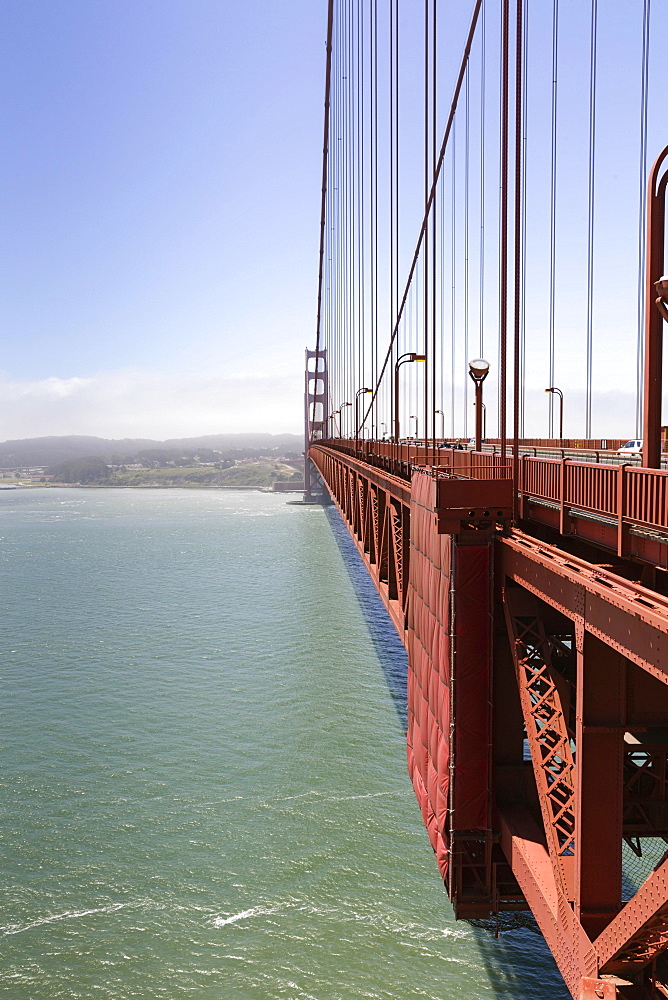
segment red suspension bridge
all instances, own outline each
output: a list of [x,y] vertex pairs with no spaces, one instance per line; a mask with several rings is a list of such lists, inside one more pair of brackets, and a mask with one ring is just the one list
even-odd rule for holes
[[[661,468],[662,337],[668,299],[664,268],[668,135],[664,114],[667,70],[657,35],[667,12],[656,2],[533,5],[527,0],[476,0],[471,5],[407,4],[394,0],[329,0],[317,337],[306,370],[307,496],[324,487],[338,507],[408,653],[408,766],[430,841],[457,917],[476,918],[530,908],[574,998],[668,998],[668,473]],[[616,457],[609,427],[623,421],[643,444],[640,466]],[[583,447],[563,450],[564,398],[572,433]],[[528,446],[527,431],[557,450],[557,458]],[[484,443],[486,428],[496,430],[496,448]]]

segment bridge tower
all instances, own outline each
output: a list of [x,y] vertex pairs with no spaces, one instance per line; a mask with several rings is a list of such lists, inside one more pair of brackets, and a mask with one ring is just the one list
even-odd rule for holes
[[329,386],[326,350],[307,350],[305,361],[305,385],[304,404],[305,408],[304,487],[304,500],[309,501],[312,497],[311,492],[313,476],[312,465],[309,455],[309,448],[312,442],[320,440],[327,436],[329,413],[328,403],[329,397]]

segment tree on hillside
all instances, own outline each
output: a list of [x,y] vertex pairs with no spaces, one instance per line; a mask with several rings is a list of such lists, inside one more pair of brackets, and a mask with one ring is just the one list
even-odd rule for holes
[[109,468],[100,457],[92,456],[63,462],[46,471],[58,482],[71,483],[89,484],[106,479],[110,472]]

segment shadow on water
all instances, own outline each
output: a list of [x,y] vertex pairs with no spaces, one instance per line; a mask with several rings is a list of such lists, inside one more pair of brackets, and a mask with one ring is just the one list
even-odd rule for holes
[[352,540],[348,531],[335,507],[327,505],[324,509],[350,578],[367,627],[382,668],[386,682],[404,733],[407,731],[407,659],[405,649]]
[[[495,920],[467,922],[473,933],[480,959],[493,986],[495,997],[511,1000],[535,1000],[536,996],[548,996],[553,1000],[569,1000],[570,995],[531,913],[500,914],[498,939],[494,938]],[[334,505],[323,507],[351,581],[404,732],[407,728],[407,663],[406,652],[344,523]],[[444,906],[451,906],[444,894]]]
[[490,981],[495,987],[495,997],[511,1000],[534,1000],[538,997],[554,1000],[571,1000],[571,995],[564,982],[533,915],[528,912],[500,914],[498,925],[499,937],[494,939],[495,920],[479,920],[467,922],[472,929],[482,964],[485,968]]

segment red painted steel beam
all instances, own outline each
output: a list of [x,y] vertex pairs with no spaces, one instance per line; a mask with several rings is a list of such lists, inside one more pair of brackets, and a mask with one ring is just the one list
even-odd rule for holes
[[668,173],[665,168],[668,151],[667,146],[654,162],[648,181],[647,216],[646,285],[645,300],[645,351],[643,417],[643,467],[659,469],[661,461],[661,417],[663,349],[663,317],[655,305],[656,294],[655,283],[663,276],[664,260],[666,186],[668,182]]
[[594,942],[602,972],[636,972],[645,967],[659,954],[668,948],[668,859],[652,873],[638,891]]
[[568,729],[568,696],[561,681],[561,676],[553,664],[552,646],[544,629],[539,602],[534,595],[519,587],[504,587],[504,606],[516,671],[516,676],[542,816],[547,849],[561,893],[570,901],[574,894],[575,828],[575,795],[574,764]]
[[577,846],[575,878],[575,912],[590,938],[595,938],[617,913],[620,907],[622,884],[622,865],[621,846],[623,834],[624,742],[626,703],[626,662],[622,655],[585,631],[577,645],[576,757],[577,761],[575,842]]
[[529,813],[521,807],[503,806],[500,811],[501,844],[507,859],[546,940],[567,986],[575,998],[579,997],[582,977],[597,977],[599,969],[598,957],[590,940],[577,919],[568,901],[556,882],[553,867],[541,831]]
[[351,455],[328,446],[316,445],[311,447],[309,454],[318,468],[322,456],[328,456],[333,460],[343,462],[345,466],[363,475],[369,481],[379,486],[388,492],[396,499],[409,506],[411,497],[410,483],[396,475],[374,467],[365,462],[358,459]]
[[[509,865],[552,950],[569,989],[577,999],[616,996],[613,973],[627,974],[653,961],[668,943],[668,890],[663,869],[651,876],[634,898],[621,909],[621,845],[625,816],[657,836],[663,828],[666,760],[648,742],[649,763],[628,771],[623,734],[633,724],[642,728],[664,720],[668,685],[668,599],[516,530],[504,535],[476,506],[494,498],[500,512],[507,479],[464,479],[447,471],[415,469],[411,483],[338,448],[315,444],[309,452],[333,497],[409,654],[409,766],[427,828],[458,916],[481,916],[496,905],[492,840],[497,829]],[[527,783],[517,735],[506,729],[493,739],[489,707],[498,694],[497,678],[491,679],[492,636],[477,626],[491,620],[493,577],[508,588],[531,593],[537,618],[544,616],[546,645],[569,628],[550,608],[574,622],[577,701],[574,734],[570,709],[562,707],[562,759],[574,735],[576,748],[570,809],[575,813],[575,839],[566,854],[574,875],[563,881],[550,856],[549,840],[531,815],[540,799]],[[550,739],[540,740],[551,716],[542,679],[531,693],[523,717],[536,720],[537,745],[550,767]],[[548,673],[555,691],[566,682],[558,669]],[[460,515],[475,496],[474,516],[468,522]],[[520,716],[511,704],[513,723],[523,729]],[[519,607],[515,617],[526,625],[527,614]],[[561,489],[568,488],[568,475],[561,472]],[[527,794],[528,808],[516,805]]]
[[[580,538],[613,553],[668,570],[668,471],[627,466],[538,458],[522,456],[519,470],[519,501],[521,518],[545,524],[564,534]],[[439,466],[459,477],[475,479],[505,479],[511,475],[510,463],[493,454],[439,448],[435,454],[424,447],[375,441],[355,441],[328,445],[332,452],[344,453],[366,466],[382,467],[391,475],[406,482],[413,467],[430,465],[436,457]]]
[[[309,455],[318,470],[350,532],[352,538],[401,639],[405,640],[405,614],[408,589],[409,546],[408,507],[410,500],[410,489],[405,482],[333,449],[317,445],[310,448]],[[360,507],[360,497],[371,496],[371,509],[369,519]]]
[[539,541],[515,529],[510,536],[497,536],[498,557],[497,566],[505,575],[575,621],[576,640],[586,630],[663,682],[668,684],[668,600],[654,592]]

